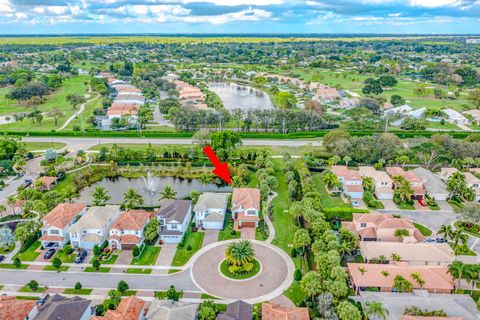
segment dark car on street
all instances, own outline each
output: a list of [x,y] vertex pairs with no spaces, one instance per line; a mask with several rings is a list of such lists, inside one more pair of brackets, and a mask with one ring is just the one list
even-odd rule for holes
[[56,250],[52,248],[52,249],[47,250],[45,254],[44,255],[44,259],[49,259],[55,254]]
[[87,255],[87,251],[85,250],[80,251],[77,255],[77,257],[76,257],[74,262],[78,264],[83,262]]
[[4,255],[0,255],[0,262],[2,262],[5,258],[5,256]]

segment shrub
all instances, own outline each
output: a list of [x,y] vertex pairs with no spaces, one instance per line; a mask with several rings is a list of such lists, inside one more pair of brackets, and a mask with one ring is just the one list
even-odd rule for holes
[[15,268],[20,268],[22,265],[21,261],[19,257],[15,257],[13,261],[13,266],[14,264]]
[[95,313],[96,316],[101,316],[105,313],[105,309],[103,305],[104,304],[100,304],[96,306]]
[[100,267],[100,265],[101,265],[99,260],[95,259],[92,263],[92,267],[96,269],[97,271]]
[[298,252],[297,251],[295,248],[293,249],[292,249],[290,254],[292,258],[293,258],[297,257]]
[[72,245],[65,245],[64,249],[63,249],[66,254],[68,255],[72,254],[74,250],[71,246]]
[[96,243],[93,248],[93,251],[94,255],[98,256],[99,255],[100,255],[102,251],[101,250],[100,248]]
[[380,209],[384,208],[383,204],[378,200],[375,198],[372,192],[366,191],[365,193],[364,191],[363,199],[366,204],[369,208],[376,209]]
[[74,287],[77,291],[82,289],[82,284],[80,282],[76,282],[75,287]]
[[117,285],[117,290],[121,293],[123,294],[124,293],[128,291],[129,290],[129,286],[128,283],[123,280],[121,280]]
[[192,250],[192,246],[189,244],[186,249],[187,251],[191,251]]
[[136,244],[133,248],[132,253],[133,257],[138,257],[140,254],[140,249]]
[[61,267],[62,263],[62,261],[57,257],[55,257],[52,261],[52,266],[57,269],[59,269]]
[[182,241],[178,243],[177,248],[182,249],[184,246],[185,245],[183,241]]
[[36,280],[32,280],[27,284],[29,288],[33,291],[37,291],[39,287],[39,285],[37,281]]
[[296,269],[294,273],[294,280],[296,281],[300,281],[302,278],[302,274],[300,270],[298,269]]

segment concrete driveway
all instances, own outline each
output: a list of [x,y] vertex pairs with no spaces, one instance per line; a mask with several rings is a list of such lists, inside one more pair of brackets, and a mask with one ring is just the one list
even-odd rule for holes
[[244,227],[241,230],[241,239],[254,240],[256,239],[256,228]]
[[428,211],[406,210],[377,210],[382,213],[396,214],[428,227],[435,232],[439,229],[442,224],[448,225],[457,220],[457,217],[455,213],[451,211],[445,211],[441,210],[437,211],[433,210]]
[[115,263],[115,264],[120,265],[129,265],[131,262],[133,258],[133,255],[132,250],[122,250],[122,251],[118,253],[113,253],[116,255],[118,255],[118,257]]
[[449,210],[453,211],[453,209],[449,203],[445,200],[438,200],[436,201],[441,210],[449,211]]
[[384,206],[384,209],[387,210],[398,210],[398,208],[394,202],[395,201],[388,199],[390,200],[380,200]]
[[[158,266],[171,266],[174,257],[177,249],[177,245],[175,244],[163,244],[160,252],[157,258],[155,265]],[[169,269],[154,269],[153,271],[152,269],[152,274],[168,274]]]
[[219,231],[220,230],[205,230],[204,241],[203,239],[202,247],[204,247],[217,241],[218,241]]

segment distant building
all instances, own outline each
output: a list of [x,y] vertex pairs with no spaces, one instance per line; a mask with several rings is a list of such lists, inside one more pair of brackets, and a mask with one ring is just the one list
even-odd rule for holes
[[480,39],[476,38],[471,38],[473,39],[466,39],[466,43],[469,44],[480,44]]
[[430,171],[421,167],[410,170],[423,180],[423,185],[428,195],[432,196],[436,200],[446,200],[449,194],[446,188],[446,184],[442,180],[441,178]]
[[456,125],[460,124],[461,125],[468,125],[470,124],[470,120],[467,119],[467,118],[457,111],[452,109],[442,109],[442,112],[446,114],[448,118],[447,117],[447,121]]
[[151,302],[145,320],[193,320],[197,319],[197,313],[198,305],[194,303],[186,302],[181,301],[172,303],[171,301],[167,300],[160,300],[156,299]]
[[[467,187],[471,187],[475,191],[476,197],[475,201],[480,203],[480,179],[474,175],[470,172],[461,172],[464,174],[466,181]],[[442,180],[446,182],[451,175],[459,171],[455,168],[441,168],[441,172],[440,170],[439,175],[440,176]]]
[[389,175],[384,171],[379,171],[372,167],[368,166],[359,166],[359,173],[363,178],[368,177],[372,178],[374,186],[374,193],[377,199],[384,200],[389,200],[393,199],[394,194],[393,187],[393,182]]
[[414,192],[411,199],[423,199],[426,192],[423,185],[423,179],[418,176],[412,171],[406,171],[399,167],[386,167],[386,171],[392,179],[396,176],[401,176],[407,180],[410,184]]
[[51,176],[43,176],[35,180],[35,186],[38,182],[40,185],[39,189],[42,190],[50,190],[56,185],[57,181],[57,177]]

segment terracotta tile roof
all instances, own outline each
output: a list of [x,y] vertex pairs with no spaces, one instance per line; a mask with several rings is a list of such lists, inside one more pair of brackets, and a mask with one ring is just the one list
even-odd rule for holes
[[289,307],[285,307],[275,304],[267,302],[262,304],[262,320],[309,320],[309,315],[308,308]]
[[[419,265],[409,265],[408,263],[390,264],[374,264],[348,263],[348,272],[356,287],[369,287],[392,288],[395,276],[400,275],[411,282],[414,289],[435,290],[453,290],[453,280],[446,267]],[[422,288],[414,281],[410,278],[412,273],[418,273],[425,282]],[[384,271],[389,273],[385,276]],[[362,275],[361,270],[364,271]]]
[[64,237],[60,236],[57,236],[45,234],[38,240],[43,241],[55,241],[55,242],[59,241],[63,241]]
[[333,166],[332,167],[332,172],[338,177],[342,177],[346,180],[351,181],[362,180],[362,178],[359,172],[354,170],[350,170],[347,166],[335,165]]
[[108,310],[104,316],[96,316],[91,319],[93,320],[137,320],[142,312],[143,312],[145,301],[134,296],[130,296],[122,299],[116,310]]
[[12,296],[0,296],[0,319],[17,320],[24,320],[30,312],[36,305],[36,301],[28,300],[18,300]]
[[414,173],[410,171],[406,171],[399,167],[386,167],[386,172],[392,177],[399,175],[402,176],[408,181],[412,183],[423,183],[423,179],[418,176]]
[[62,229],[69,225],[75,217],[79,215],[81,211],[85,209],[87,205],[75,203],[61,203],[52,210],[42,219],[44,227],[48,227],[53,226],[57,228]]
[[243,209],[253,208],[260,211],[260,190],[253,188],[234,188],[233,190],[232,201],[233,205],[232,210],[236,210],[240,207]]
[[120,243],[123,244],[137,244],[141,242],[141,238],[135,235],[129,234],[125,235],[122,235],[120,238]]
[[401,258],[401,261],[416,262],[438,262],[448,264],[454,261],[455,257],[452,249],[448,243],[406,243],[388,242],[366,241],[360,241],[359,244],[361,253],[368,261],[372,259],[377,258],[382,255],[388,258],[394,253],[398,254]]
[[53,184],[57,181],[57,177],[47,176],[43,176],[39,178],[35,181],[39,181],[43,184],[41,185],[47,186],[47,187],[52,185]]
[[132,230],[139,231],[143,229],[153,215],[153,213],[142,210],[133,210],[126,212],[122,212],[117,219],[113,224],[110,229],[125,230]]
[[346,185],[345,187],[348,193],[349,192],[363,192],[364,190],[363,191],[363,186],[361,185]]

